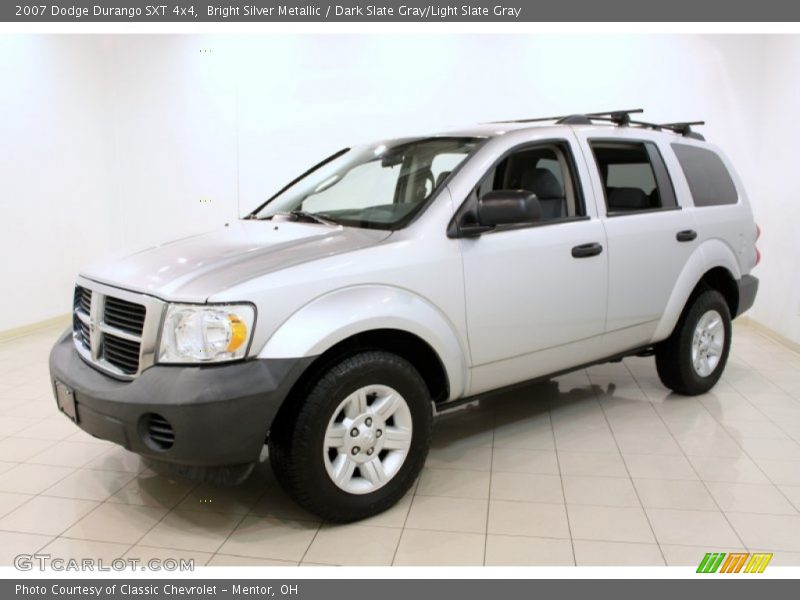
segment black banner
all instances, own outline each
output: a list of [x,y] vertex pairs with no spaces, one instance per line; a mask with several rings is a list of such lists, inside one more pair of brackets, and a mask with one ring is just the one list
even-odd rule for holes
[[800,3],[783,0],[762,0],[756,3],[742,0],[671,0],[667,2],[632,0],[472,0],[426,2],[419,0],[379,0],[372,2],[353,0],[310,0],[286,3],[279,0],[221,0],[217,2],[186,0],[173,0],[163,3],[153,0],[148,3],[135,0],[67,0],[55,2],[4,0],[0,3],[0,22],[164,22],[185,23],[208,22],[564,22],[771,22],[800,20]]
[[[706,600],[711,596],[723,596],[728,600],[750,600],[755,597],[794,597],[796,593],[796,580],[752,578],[744,576],[724,578],[717,575],[698,576],[703,580],[610,580],[552,580],[536,579],[468,580],[380,579],[356,580],[335,579],[255,580],[192,579],[116,580],[42,579],[4,580],[0,586],[0,595],[3,599],[58,600],[83,600],[94,598],[105,600],[145,599],[150,600],[206,599],[210,600],[255,599],[298,600],[351,600],[355,598],[379,598],[383,600],[406,600],[410,598],[425,598],[471,600],[502,598],[506,600],[528,600],[539,597],[566,598],[645,598],[649,600],[700,599]],[[270,572],[266,567],[263,571],[267,576]]]

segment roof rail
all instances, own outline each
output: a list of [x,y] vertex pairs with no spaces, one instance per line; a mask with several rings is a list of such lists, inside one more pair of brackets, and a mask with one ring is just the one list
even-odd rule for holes
[[490,122],[494,124],[529,123],[554,121],[558,124],[590,124],[595,121],[609,122],[621,127],[633,126],[651,129],[658,131],[669,130],[686,137],[704,140],[702,135],[693,131],[692,126],[704,125],[705,121],[693,121],[659,124],[631,119],[630,115],[644,112],[643,109],[619,110],[576,114],[550,117],[543,117],[498,121]]

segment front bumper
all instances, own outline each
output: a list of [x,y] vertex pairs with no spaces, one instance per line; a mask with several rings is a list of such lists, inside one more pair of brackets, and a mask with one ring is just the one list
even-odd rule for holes
[[[116,443],[133,452],[161,461],[189,467],[220,467],[249,464],[257,461],[273,419],[291,388],[313,358],[260,360],[254,359],[228,364],[196,366],[152,366],[132,381],[119,381],[100,372],[88,365],[75,349],[71,331],[67,331],[52,349],[49,362],[52,381],[58,380],[74,391],[78,427],[97,437]],[[161,450],[148,436],[146,424],[148,416],[154,413],[165,418],[173,428],[174,441],[171,447]]]
[[751,275],[744,275],[741,279],[737,280],[738,292],[738,304],[736,313],[733,317],[737,317],[752,307],[754,303],[759,284],[759,280],[755,277]]

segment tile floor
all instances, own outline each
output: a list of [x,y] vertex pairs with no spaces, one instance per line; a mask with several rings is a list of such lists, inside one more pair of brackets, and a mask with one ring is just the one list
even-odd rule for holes
[[42,551],[58,556],[194,558],[197,565],[283,565],[316,564],[391,565],[696,565],[706,551],[774,551],[773,564],[800,565],[800,356],[743,325],[736,325],[732,357],[722,381],[712,393],[694,399],[671,395],[659,382],[651,359],[637,358],[580,371],[485,404],[439,417],[428,463],[413,492],[390,511],[358,524],[335,526],[320,522],[291,503],[276,486],[267,464],[263,464],[244,486],[225,490],[157,474],[130,453],[82,433],[56,411],[48,379],[46,355],[58,332],[53,329],[0,344],[0,564],[9,564],[15,554]]

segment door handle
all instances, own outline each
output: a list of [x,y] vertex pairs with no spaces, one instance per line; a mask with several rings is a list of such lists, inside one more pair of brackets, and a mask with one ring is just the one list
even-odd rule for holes
[[697,232],[693,230],[684,230],[677,233],[676,236],[677,241],[682,242],[687,242],[695,240],[697,237]]
[[574,258],[584,258],[598,255],[602,253],[603,247],[600,243],[588,243],[573,247],[571,253]]

